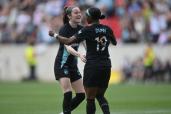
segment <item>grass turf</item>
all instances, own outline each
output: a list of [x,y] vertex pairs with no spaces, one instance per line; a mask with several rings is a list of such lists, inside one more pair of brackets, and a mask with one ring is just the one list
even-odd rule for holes
[[[36,82],[16,83],[9,83],[0,82],[0,114],[58,114],[62,111],[62,107],[61,103],[63,98],[62,93],[57,83],[40,83]],[[171,85],[167,84],[137,84],[133,85],[127,84],[122,84],[120,85],[110,85],[107,91],[106,96],[109,102],[111,110],[111,114],[171,114]],[[85,114],[85,100],[77,109],[73,111],[73,114]],[[96,110],[97,108],[96,114],[102,114],[102,113],[98,105],[96,105]]]

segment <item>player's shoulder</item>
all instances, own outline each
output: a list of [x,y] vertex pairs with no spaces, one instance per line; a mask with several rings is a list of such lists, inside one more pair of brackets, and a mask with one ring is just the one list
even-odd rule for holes
[[101,24],[101,27],[102,25],[105,29],[106,27],[107,32],[111,32],[109,33],[113,32],[111,28],[109,26]]
[[112,29],[108,26],[103,24],[99,24],[102,26],[107,29]]
[[60,35],[62,35],[66,34],[69,30],[68,28],[69,28],[68,24],[64,24],[64,25],[60,27],[59,32]]
[[65,25],[61,26],[60,30],[64,30],[68,28],[68,24],[63,24]]
[[108,30],[111,28],[106,25],[100,24],[95,24],[93,25],[92,25],[90,29],[94,29],[99,28],[97,29],[102,28],[104,29],[104,28]]
[[81,28],[80,31],[81,32],[85,32],[89,30],[90,29],[89,26],[85,26]]
[[86,26],[82,29],[87,32],[93,30],[93,26]]
[[[69,23],[67,23],[63,25],[60,29],[60,31],[65,31],[70,30],[71,26],[70,27]],[[83,26],[82,25],[78,25],[77,29],[79,29],[79,30],[83,28]]]
[[83,26],[79,24],[78,27],[80,29],[84,28],[83,27]]

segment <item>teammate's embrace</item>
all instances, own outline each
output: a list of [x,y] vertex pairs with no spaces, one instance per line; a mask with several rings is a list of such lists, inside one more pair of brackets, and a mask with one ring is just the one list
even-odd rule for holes
[[55,37],[62,43],[67,44],[78,43],[84,40],[86,41],[87,50],[86,57],[87,61],[84,68],[84,76],[83,81],[84,87],[86,92],[87,102],[86,108],[87,114],[95,114],[96,109],[95,104],[95,98],[97,99],[102,110],[104,114],[110,114],[109,106],[107,101],[105,97],[104,96],[106,89],[107,89],[110,77],[111,69],[111,61],[109,57],[108,47],[111,41],[113,45],[116,45],[117,43],[113,34],[112,30],[107,26],[100,24],[99,23],[99,19],[104,19],[105,17],[98,8],[90,8],[86,10],[86,12],[87,22],[91,25],[82,29],[76,34],[73,36],[69,38],[62,37],[62,36],[57,34],[52,31],[49,31],[49,35]]

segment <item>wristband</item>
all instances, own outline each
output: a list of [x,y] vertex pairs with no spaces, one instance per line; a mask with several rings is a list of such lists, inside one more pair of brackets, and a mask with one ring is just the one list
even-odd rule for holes
[[57,38],[58,36],[58,34],[56,33],[54,33],[54,37]]

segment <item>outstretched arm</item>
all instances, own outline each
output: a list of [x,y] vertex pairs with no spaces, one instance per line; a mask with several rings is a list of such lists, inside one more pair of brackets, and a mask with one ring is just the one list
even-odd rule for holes
[[86,60],[85,56],[80,53],[74,49],[69,45],[64,45],[69,53],[80,58],[85,64]]
[[52,31],[49,31],[49,36],[54,37],[59,40],[59,42],[63,43],[64,44],[69,45],[76,42],[77,41],[75,36],[73,36],[69,38],[63,37],[56,33]]

